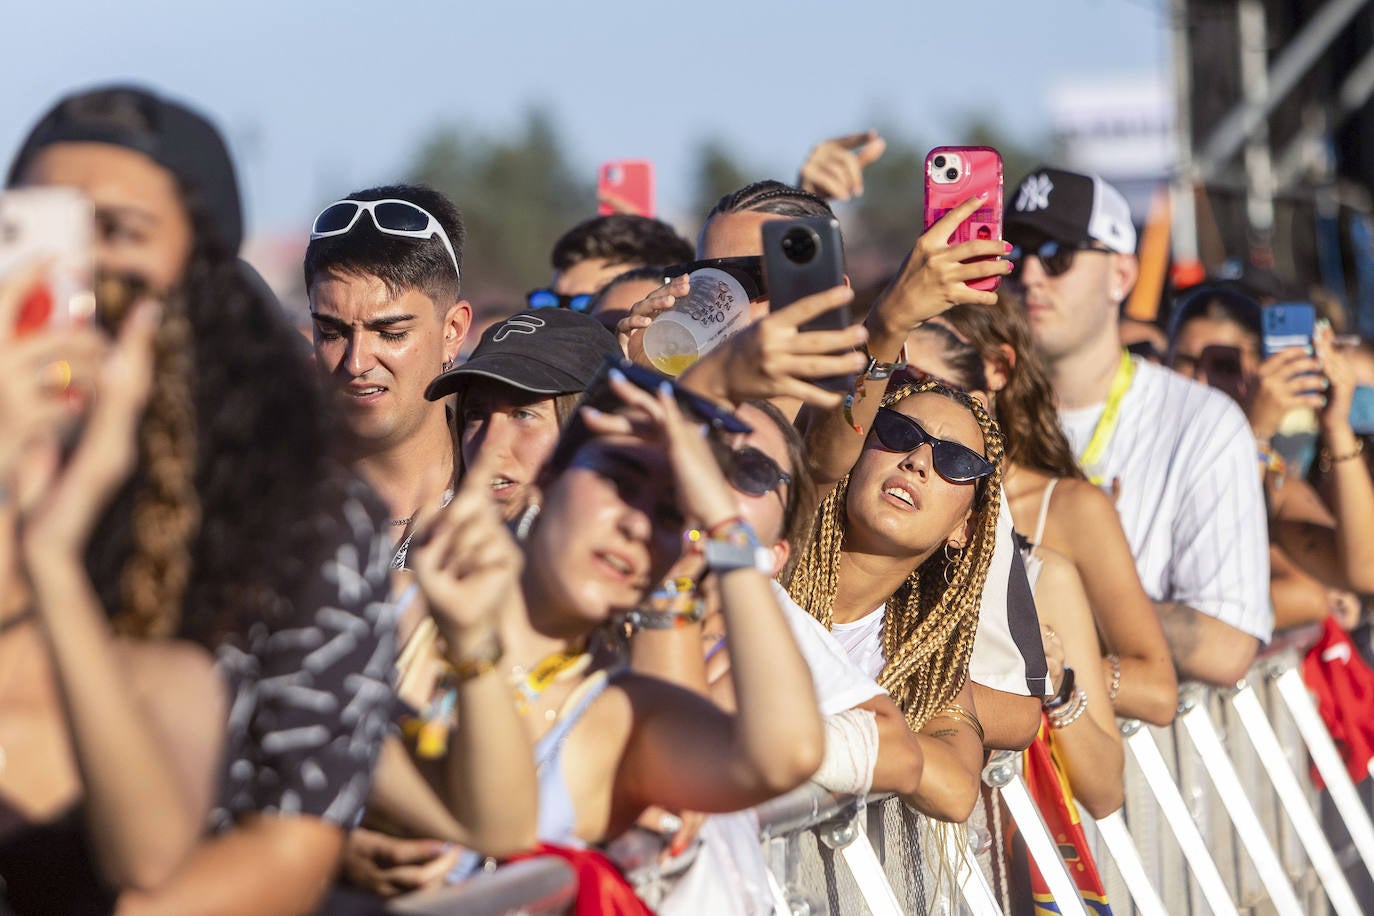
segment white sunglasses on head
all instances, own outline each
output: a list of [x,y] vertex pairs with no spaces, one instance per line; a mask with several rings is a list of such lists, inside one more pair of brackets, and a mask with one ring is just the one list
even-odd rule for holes
[[363,212],[369,213],[376,228],[384,234],[410,238],[425,239],[437,237],[447,250],[460,281],[461,275],[455,251],[444,229],[437,219],[421,207],[409,201],[394,199],[367,201],[345,199],[333,203],[320,212],[312,223],[311,240],[347,234],[354,228]]

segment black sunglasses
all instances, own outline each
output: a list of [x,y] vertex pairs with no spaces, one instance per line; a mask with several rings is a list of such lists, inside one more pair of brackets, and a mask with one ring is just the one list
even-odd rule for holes
[[761,255],[740,257],[705,259],[673,265],[664,269],[664,277],[671,279],[706,268],[713,268],[725,272],[738,281],[751,302],[765,298],[768,295]]
[[1015,247],[1006,257],[1013,261],[1014,267],[1011,276],[1019,278],[1025,257],[1033,255],[1038,259],[1047,277],[1058,277],[1069,271],[1073,266],[1077,253],[1084,251],[1113,254],[1110,249],[1092,242],[1066,243],[1048,240],[1033,248]]
[[769,492],[775,492],[786,507],[786,502],[781,493],[781,485],[792,483],[792,477],[781,469],[771,457],[755,447],[747,446],[730,451],[725,457],[724,466],[727,480],[734,489],[749,496],[759,497]]
[[528,306],[532,309],[551,308],[561,308],[580,313],[586,313],[590,308],[595,297],[594,294],[581,294],[571,295],[558,293],[550,289],[544,288],[530,291],[526,296]]
[[978,453],[961,444],[931,436],[913,419],[891,408],[879,408],[872,431],[883,448],[892,452],[909,453],[928,443],[931,447],[935,471],[951,483],[968,483],[991,475],[995,467]]

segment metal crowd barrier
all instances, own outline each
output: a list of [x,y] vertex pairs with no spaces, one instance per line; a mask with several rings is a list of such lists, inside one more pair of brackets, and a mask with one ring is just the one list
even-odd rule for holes
[[[1120,723],[1128,758],[1126,808],[1096,822],[1081,811],[1114,914],[1154,916],[1333,913],[1346,916],[1374,910],[1374,901],[1357,899],[1342,863],[1356,863],[1374,879],[1374,825],[1300,677],[1298,667],[1309,632],[1280,635],[1239,685],[1227,691],[1184,685],[1174,726],[1158,730],[1129,719]],[[1002,916],[1002,907],[976,858],[980,832],[961,824],[941,830],[890,795],[861,798],[837,795],[810,784],[756,808],[776,912],[809,916],[870,912],[882,916],[913,912]],[[504,867],[451,888],[393,900],[386,912],[400,914],[560,913],[576,896],[572,870],[558,858],[542,857]],[[1019,771],[1016,754],[993,754],[982,777],[1000,796],[1062,913],[1087,915],[1087,909]],[[1321,823],[1319,797],[1307,775],[1309,758],[1325,782],[1353,849],[1334,849]],[[953,871],[935,874],[926,851],[941,848]]]
[[506,865],[453,886],[401,896],[388,903],[384,912],[398,916],[499,916],[510,912],[539,916],[564,913],[576,899],[577,887],[574,871],[564,860],[553,856],[541,856]]

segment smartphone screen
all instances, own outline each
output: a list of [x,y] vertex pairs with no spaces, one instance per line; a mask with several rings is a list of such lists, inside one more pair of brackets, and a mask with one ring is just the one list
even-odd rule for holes
[[15,327],[17,335],[32,333],[50,325],[91,319],[96,303],[92,291],[94,214],[92,206],[80,192],[64,188],[37,188],[6,191],[0,195],[0,278],[7,277],[40,262],[47,265],[41,277],[22,299]]
[[651,161],[642,159],[611,160],[602,164],[598,171],[598,211],[600,215],[627,213],[648,217],[655,217],[655,195],[653,166]]
[[[947,146],[932,149],[926,157],[924,168],[924,229],[928,229],[948,212],[978,194],[987,193],[986,203],[969,218],[959,225],[949,240],[950,245],[976,239],[1001,239],[1003,211],[1003,164],[1001,155],[992,147],[974,146],[965,147]],[[1000,283],[1000,275],[972,281],[968,285],[974,289],[995,291]]]

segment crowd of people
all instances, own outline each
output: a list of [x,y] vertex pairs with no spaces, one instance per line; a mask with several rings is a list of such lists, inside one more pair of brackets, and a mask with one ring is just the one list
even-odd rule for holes
[[[1264,352],[1261,297],[1241,282],[1209,282],[1168,303],[1168,347],[1156,361],[1124,351],[1120,306],[1137,282],[1136,231],[1126,199],[1103,179],[1045,166],[1008,189],[1003,239],[948,240],[985,201],[974,197],[922,232],[877,297],[860,303],[846,283],[770,310],[761,227],[772,221],[834,216],[828,201],[862,194],[863,169],[884,152],[872,132],[819,143],[792,184],[761,179],[720,198],[693,244],[661,220],[622,212],[572,226],[553,247],[549,285],[477,335],[464,284],[462,201],[404,183],[351,191],[301,225],[313,344],[307,351],[261,280],[238,257],[244,228],[234,167],[216,127],[192,107],[143,90],[118,85],[73,93],[43,115],[11,162],[9,188],[74,187],[96,208],[96,320],[15,333],[17,313],[45,273],[40,263],[0,279],[0,352],[9,374],[0,409],[0,913],[375,912],[388,897],[467,881],[487,863],[543,854],[565,857],[579,875],[579,912],[771,913],[754,807],[810,780],[838,793],[893,793],[912,819],[957,825],[986,812],[981,773],[988,752],[1048,742],[1074,801],[1096,818],[1123,806],[1121,717],[1170,724],[1181,680],[1232,686],[1279,629],[1325,620],[1352,629],[1374,584],[1374,490],[1362,436],[1372,433],[1370,349],[1320,324],[1312,348]],[[747,291],[747,326],[673,378],[652,369],[643,337],[707,267],[728,273]],[[631,830],[658,838],[664,861],[692,861],[645,904],[606,851]]]

